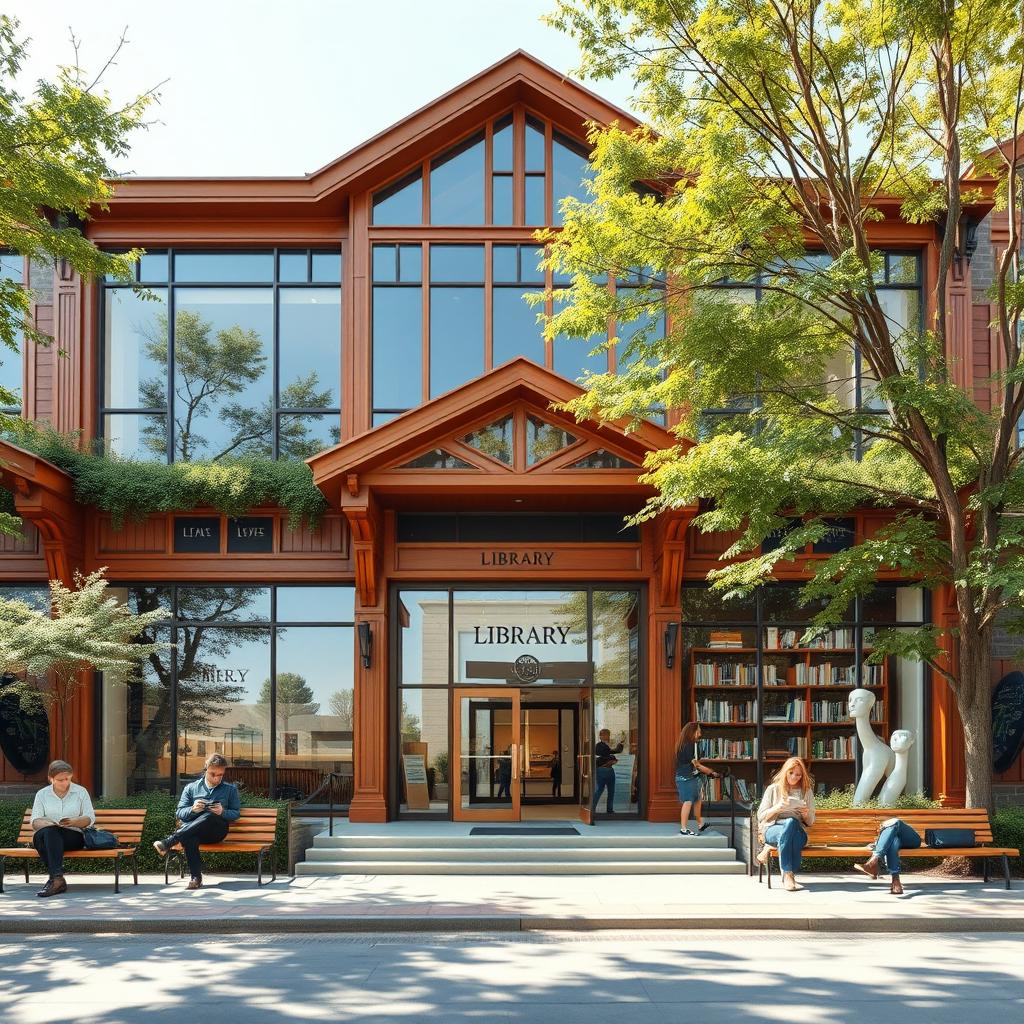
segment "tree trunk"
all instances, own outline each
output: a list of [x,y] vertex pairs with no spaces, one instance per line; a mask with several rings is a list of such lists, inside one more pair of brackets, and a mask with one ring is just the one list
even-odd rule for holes
[[991,628],[972,635],[962,635],[959,651],[959,676],[961,684],[957,691],[957,706],[963,727],[966,768],[966,807],[985,808],[990,814],[993,810],[993,747],[991,693]]

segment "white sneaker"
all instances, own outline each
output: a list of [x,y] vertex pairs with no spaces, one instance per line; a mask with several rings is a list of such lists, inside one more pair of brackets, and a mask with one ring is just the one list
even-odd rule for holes
[[686,829],[680,829],[679,831],[681,835],[688,836],[696,837],[698,833],[688,828]]

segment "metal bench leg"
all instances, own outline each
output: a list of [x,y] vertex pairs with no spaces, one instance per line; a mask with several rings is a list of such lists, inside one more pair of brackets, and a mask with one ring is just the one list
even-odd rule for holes
[[772,859],[770,854],[766,861],[766,869],[768,889],[772,889]]
[[165,886],[169,886],[169,865],[171,856],[171,852],[169,850],[165,855]]
[[1002,857],[1002,860],[1006,886],[1007,891],[1011,889],[1011,877],[1008,857],[1005,853]]
[[990,867],[990,858],[986,856],[981,858],[983,863],[983,880],[986,885],[989,881]]
[[29,865],[29,860],[26,858],[23,862],[24,876],[26,885],[30,882]]
[[137,853],[132,855],[132,864],[134,884],[137,886],[138,884],[138,872],[137,857]]
[[118,895],[120,891],[119,887],[121,865],[123,858],[123,854],[119,853],[115,856],[115,887],[114,891]]
[[262,866],[264,851],[260,850],[257,857],[258,886],[262,886]]
[[4,893],[4,883],[5,867],[6,857],[0,857],[0,894]]

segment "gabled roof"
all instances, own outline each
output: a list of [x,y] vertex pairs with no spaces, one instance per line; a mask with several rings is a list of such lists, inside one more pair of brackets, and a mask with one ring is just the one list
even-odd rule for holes
[[[639,468],[579,470],[571,467],[580,457],[599,449],[635,467],[641,467],[647,453],[673,446],[678,439],[661,427],[647,421],[631,432],[625,423],[577,422],[572,415],[551,408],[583,394],[581,387],[521,356],[385,424],[307,459],[316,483],[334,507],[354,501],[364,501],[368,490],[386,503],[401,506],[404,497],[441,504],[464,500],[496,507],[512,507],[511,503],[529,494],[549,504],[567,495],[615,508],[641,501],[654,490],[638,482]],[[538,466],[504,465],[484,454],[474,453],[462,442],[457,453],[469,465],[450,470],[416,471],[406,465],[418,455],[439,447],[450,452],[459,438],[519,409],[573,435],[563,454],[540,460]]]
[[272,202],[338,205],[345,195],[387,181],[407,167],[469,131],[516,102],[523,103],[581,137],[589,120],[605,124],[616,121],[629,130],[637,126],[637,119],[523,51],[518,50],[311,174],[293,177],[126,178],[117,180],[110,206],[113,213],[127,206],[160,203],[215,203],[220,207]]

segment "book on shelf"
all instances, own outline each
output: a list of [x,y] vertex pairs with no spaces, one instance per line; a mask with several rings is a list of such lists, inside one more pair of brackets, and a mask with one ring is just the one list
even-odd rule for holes
[[710,631],[709,638],[709,647],[714,648],[743,648],[743,636],[741,631],[718,630]]
[[694,667],[694,684],[700,686],[728,686],[732,685],[741,686],[751,686],[756,685],[756,663],[718,662],[695,662]]
[[737,724],[753,723],[756,719],[756,704],[753,700],[743,701],[735,701],[715,700],[706,698],[696,703],[697,718],[701,721],[711,723],[715,722]]
[[775,650],[779,649],[780,636],[778,627],[766,627],[766,648]]

